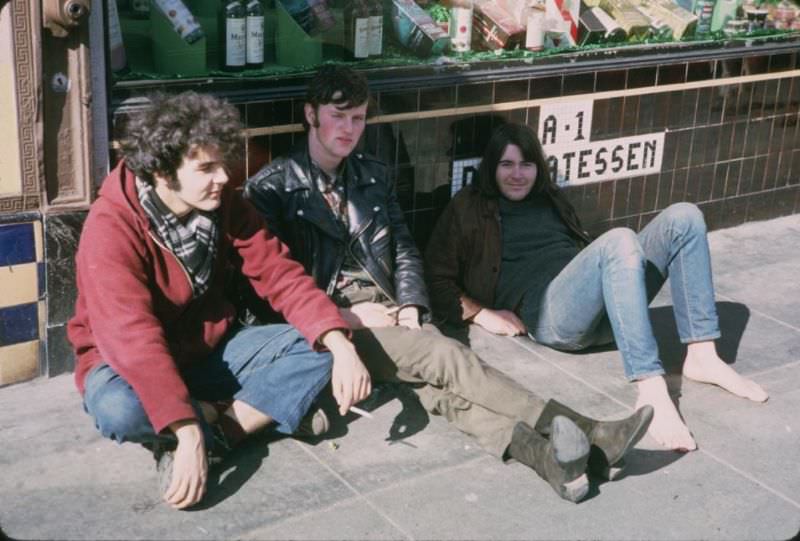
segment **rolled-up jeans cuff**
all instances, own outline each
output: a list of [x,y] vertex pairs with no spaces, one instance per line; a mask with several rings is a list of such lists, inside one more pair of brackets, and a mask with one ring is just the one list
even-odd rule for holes
[[688,344],[692,343],[701,342],[711,341],[721,338],[721,332],[717,331],[716,332],[709,334],[705,336],[693,337],[685,338],[681,337],[680,340],[682,344]]
[[629,375],[626,376],[629,382],[633,382],[642,380],[657,376],[662,376],[666,373],[663,368]]

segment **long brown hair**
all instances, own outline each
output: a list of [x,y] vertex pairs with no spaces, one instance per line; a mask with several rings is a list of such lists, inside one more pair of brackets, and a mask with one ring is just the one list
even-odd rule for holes
[[541,144],[535,133],[530,127],[520,124],[509,123],[502,125],[495,129],[487,145],[477,173],[477,182],[472,186],[486,198],[500,198],[500,192],[497,186],[496,175],[498,165],[508,144],[516,145],[520,150],[524,159],[534,163],[537,168],[536,179],[531,193],[551,192],[557,189],[551,178],[549,165],[544,154]]

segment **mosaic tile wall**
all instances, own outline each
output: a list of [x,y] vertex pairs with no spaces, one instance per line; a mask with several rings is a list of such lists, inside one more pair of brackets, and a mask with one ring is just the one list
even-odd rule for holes
[[[374,97],[379,116],[389,115],[389,122],[370,125],[363,145],[387,161],[395,174],[401,201],[418,242],[423,246],[440,211],[450,198],[453,164],[480,156],[491,129],[500,122],[515,121],[537,128],[541,103],[560,99],[592,100],[592,141],[621,138],[656,132],[664,133],[662,167],[656,173],[565,187],[567,193],[591,233],[598,234],[616,225],[641,229],[658,211],[676,201],[693,201],[703,209],[710,229],[800,212],[800,134],[798,130],[798,107],[800,103],[800,60],[796,52],[724,60],[691,61],[610,71],[593,71],[510,81],[466,84],[435,88],[377,92]],[[252,174],[273,157],[286,153],[300,133],[258,134],[274,127],[300,123],[302,111],[302,97],[269,102],[241,104],[240,109],[253,136],[248,139],[247,174]],[[481,112],[458,113],[464,109]]]
[[0,386],[30,379],[40,374],[40,359],[44,343],[46,314],[44,258],[42,225],[40,221],[23,223],[0,223],[0,283],[2,287],[0,298]]

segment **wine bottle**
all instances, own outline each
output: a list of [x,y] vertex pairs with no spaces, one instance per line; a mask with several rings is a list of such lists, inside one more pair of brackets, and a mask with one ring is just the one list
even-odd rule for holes
[[384,16],[383,7],[381,1],[371,1],[369,11],[369,56],[381,56],[383,49],[383,38]]
[[246,65],[248,69],[261,69],[264,65],[264,42],[265,12],[260,0],[249,0],[246,6]]
[[244,69],[246,64],[246,8],[240,0],[222,0],[221,30],[220,35],[223,52],[222,59],[222,69],[226,71],[240,71]]
[[369,30],[370,16],[369,11],[364,1],[360,0],[350,0],[345,8],[345,47],[349,50],[350,54],[353,59],[363,59],[368,57],[370,52],[369,39]]

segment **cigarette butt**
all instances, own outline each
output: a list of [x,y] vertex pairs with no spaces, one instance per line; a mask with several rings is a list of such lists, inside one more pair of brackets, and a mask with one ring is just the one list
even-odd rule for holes
[[351,412],[355,413],[363,417],[365,417],[369,419],[374,419],[373,415],[370,413],[360,408],[353,406],[349,408]]

